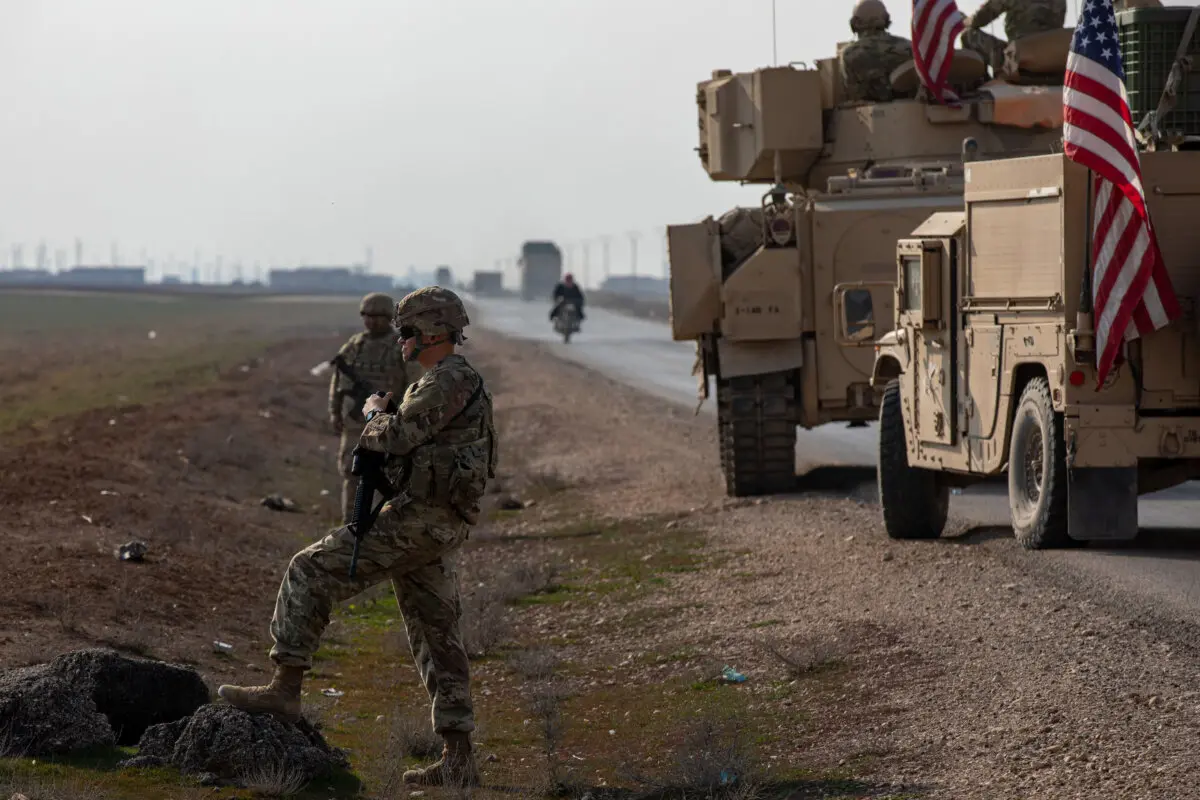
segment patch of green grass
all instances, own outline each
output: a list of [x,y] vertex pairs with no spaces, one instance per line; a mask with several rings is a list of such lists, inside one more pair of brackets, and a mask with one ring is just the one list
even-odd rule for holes
[[574,594],[579,591],[578,587],[563,584],[559,585],[555,584],[533,593],[517,598],[511,604],[519,607],[553,605],[571,599]]

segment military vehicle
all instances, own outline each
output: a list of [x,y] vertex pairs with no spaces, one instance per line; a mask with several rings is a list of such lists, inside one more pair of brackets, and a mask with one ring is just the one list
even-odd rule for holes
[[846,103],[837,58],[736,74],[720,69],[697,87],[700,161],[712,181],[771,185],[757,208],[741,208],[691,224],[668,226],[672,338],[696,341],[701,403],[709,397],[709,377],[715,379],[721,462],[729,495],[740,496],[783,492],[794,488],[797,430],[839,421],[861,426],[879,416],[879,393],[870,385],[874,338],[893,327],[894,243],[934,211],[962,207],[962,142],[971,137],[981,155],[992,157],[1050,152],[1061,136],[1063,75],[1068,43],[1057,43],[1057,86],[1018,75],[1029,85],[987,79],[984,60],[971,51],[954,51],[949,82],[963,100],[958,108],[928,102],[912,61],[894,71],[890,79],[897,99],[883,103]]
[[[1087,169],[1059,154],[967,164],[963,208],[931,215],[895,248],[897,326],[878,341],[871,384],[884,391],[880,418],[878,477],[885,528],[893,539],[937,538],[944,529],[950,489],[1006,473],[1014,537],[1027,549],[1064,547],[1096,540],[1129,540],[1138,536],[1137,497],[1200,477],[1200,339],[1195,307],[1200,288],[1200,163],[1200,96],[1195,89],[1181,98],[1191,107],[1172,109],[1165,74],[1189,17],[1200,19],[1197,9],[1141,9],[1116,14],[1125,64],[1133,120],[1148,119],[1146,142],[1155,151],[1140,153],[1145,194],[1165,265],[1184,313],[1173,324],[1128,343],[1127,354],[1099,388],[1091,280],[1092,177]],[[1178,53],[1189,50],[1190,28]],[[1163,131],[1177,123],[1186,130]]]
[[547,302],[551,301],[554,287],[560,280],[562,273],[562,257],[560,249],[553,242],[543,241],[527,241],[522,246],[519,262],[521,278],[521,295],[523,300],[528,301],[543,299]]

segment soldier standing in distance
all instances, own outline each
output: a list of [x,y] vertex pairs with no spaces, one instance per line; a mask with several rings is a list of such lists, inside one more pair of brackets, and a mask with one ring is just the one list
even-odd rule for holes
[[233,706],[251,712],[264,712],[292,722],[300,719],[302,674],[309,669],[335,603],[342,602],[387,578],[392,581],[418,670],[431,699],[433,728],[445,741],[442,759],[427,768],[405,772],[404,782],[427,785],[479,785],[469,736],[475,727],[469,684],[469,662],[460,631],[461,606],[456,569],[457,553],[479,515],[479,502],[496,468],[496,446],[491,397],[473,366],[455,350],[469,321],[459,297],[436,285],[409,293],[395,308],[405,359],[418,361],[428,371],[407,391],[396,414],[384,411],[390,397],[372,396],[363,407],[367,420],[361,439],[362,447],[389,455],[384,472],[398,493],[383,506],[373,529],[362,541],[355,580],[347,575],[355,538],[348,527],[340,527],[293,557],[280,586],[270,630],[274,643],[269,655],[277,666],[270,685],[254,687],[221,686],[217,693]]
[[850,21],[851,30],[856,34],[856,40],[845,47],[839,55],[839,63],[845,98],[848,102],[886,102],[895,98],[889,78],[895,69],[913,59],[911,42],[888,33],[891,22],[889,13],[881,0],[860,0],[855,6]]
[[[991,67],[994,74],[999,74],[1004,65],[1006,44],[1033,34],[1063,28],[1066,15],[1066,0],[987,0],[966,20],[961,39],[963,47],[979,53]],[[1005,32],[1007,42],[991,35],[981,30],[1002,15],[1005,17]]]
[[[340,349],[339,354],[355,373],[375,390],[388,391],[400,397],[419,371],[406,363],[391,324],[395,301],[383,293],[370,293],[363,298],[359,308],[365,330],[354,335]],[[354,407],[347,394],[353,381],[336,368],[330,380],[329,397],[330,424],[339,436],[338,467],[343,483],[341,500],[343,525],[351,523],[358,478],[350,474],[353,449],[358,442],[364,423],[360,408]]]

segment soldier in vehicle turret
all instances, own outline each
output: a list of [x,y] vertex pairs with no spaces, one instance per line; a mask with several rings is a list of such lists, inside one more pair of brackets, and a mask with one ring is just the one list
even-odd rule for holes
[[[999,74],[1005,63],[1005,49],[1008,43],[1034,34],[1063,28],[1066,14],[1066,0],[985,0],[978,10],[967,19],[961,38],[963,47],[979,53],[987,62],[995,74]],[[1003,15],[1005,19],[1004,26],[1007,41],[995,37],[981,30]]]
[[845,47],[839,55],[839,59],[845,97],[848,102],[885,102],[895,98],[889,78],[895,69],[913,58],[911,43],[906,39],[887,33],[891,23],[890,15],[881,0],[858,0],[850,20],[850,28],[856,35],[856,40]]

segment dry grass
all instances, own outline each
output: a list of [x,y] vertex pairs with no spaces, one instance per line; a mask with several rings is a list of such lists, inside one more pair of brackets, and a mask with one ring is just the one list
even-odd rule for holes
[[443,745],[443,739],[434,732],[429,717],[403,712],[398,710],[390,728],[387,755],[389,760],[401,760],[407,758],[414,758],[423,760],[440,758]]
[[766,652],[781,662],[790,678],[797,679],[841,665],[846,653],[846,645],[832,639],[812,638],[785,646],[769,643],[762,645]]
[[298,770],[283,762],[277,762],[272,764],[260,764],[240,775],[238,781],[244,788],[257,794],[269,797],[286,797],[298,794],[307,784],[303,774]]
[[522,598],[550,591],[555,587],[560,570],[556,564],[534,560],[505,565],[496,571],[464,582],[475,587],[463,600],[462,633],[469,657],[478,659],[485,656],[510,639],[513,628],[507,612],[508,605]]
[[752,732],[747,722],[736,717],[720,719],[706,714],[690,724],[676,741],[680,742],[669,755],[664,753],[665,771],[658,775],[645,774],[638,767],[625,767],[625,777],[639,787],[641,796],[648,798],[680,798],[703,800],[753,800],[762,794],[765,783],[756,758]]

